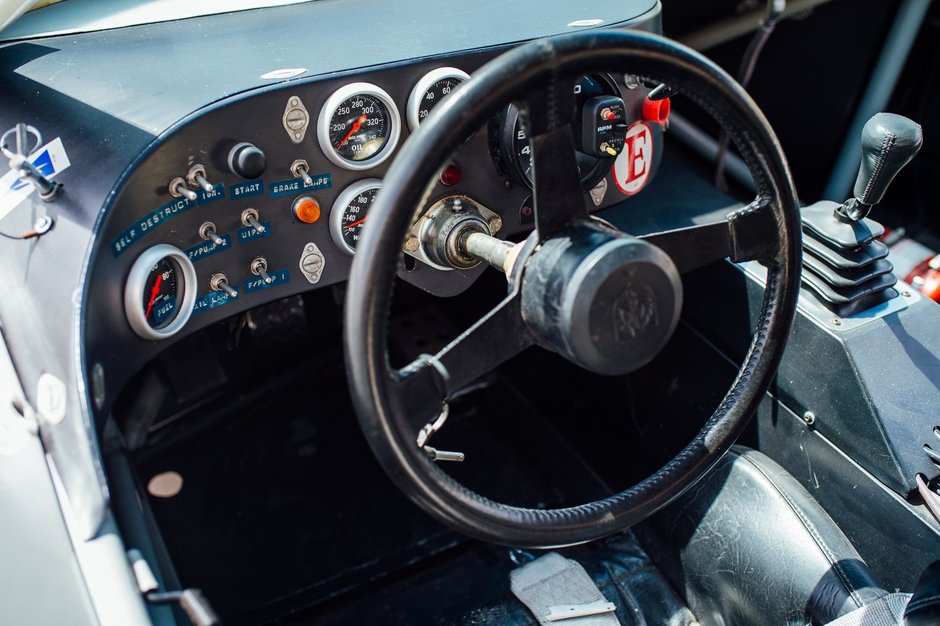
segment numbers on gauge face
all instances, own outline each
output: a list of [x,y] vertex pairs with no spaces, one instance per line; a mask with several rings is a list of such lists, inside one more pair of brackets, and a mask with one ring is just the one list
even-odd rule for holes
[[436,107],[464,82],[470,79],[469,75],[462,70],[452,67],[439,67],[428,72],[417,81],[412,90],[406,106],[406,115],[409,126],[413,132],[429,116],[432,110]]
[[332,207],[330,217],[330,232],[335,244],[341,249],[349,254],[354,253],[361,239],[366,224],[369,211],[375,200],[382,183],[380,179],[373,178],[361,180],[349,186],[340,193]]
[[342,158],[352,161],[365,161],[380,153],[387,144],[389,136],[389,111],[385,104],[376,97],[366,94],[356,94],[344,100],[335,108],[329,122],[329,138],[332,149]]
[[358,244],[365,224],[369,209],[374,201],[378,188],[371,188],[360,192],[347,204],[342,216],[342,237],[348,246],[354,250]]
[[166,327],[175,319],[179,311],[178,267],[175,261],[169,257],[164,257],[151,268],[145,283],[143,298],[144,317],[150,328],[159,329]]
[[[509,157],[519,178],[531,187],[532,181],[532,152],[527,131],[522,122],[522,118],[514,104],[509,108],[504,123],[510,125],[511,131],[509,138]],[[573,115],[573,132],[576,137],[580,136],[580,110],[586,100],[597,95],[603,95],[615,88],[604,86],[606,82],[594,76],[586,75],[579,78],[574,87],[576,110]],[[598,160],[577,150],[575,155],[578,168],[582,176],[582,181],[589,187],[598,181],[590,179],[592,171],[597,169]]]
[[431,110],[464,81],[460,78],[456,77],[446,77],[433,83],[425,92],[418,110],[418,121],[423,121],[430,114]]

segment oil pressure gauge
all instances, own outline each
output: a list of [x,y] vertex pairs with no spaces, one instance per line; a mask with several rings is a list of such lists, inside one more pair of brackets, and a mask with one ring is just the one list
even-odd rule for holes
[[176,247],[166,244],[160,244],[147,249],[133,264],[125,284],[124,301],[126,315],[131,328],[140,336],[146,339],[161,339],[174,335],[186,324],[193,310],[196,296],[196,276],[194,268],[188,256]]
[[327,158],[336,165],[351,170],[362,170],[370,168],[384,161],[391,156],[400,135],[401,120],[395,104],[387,92],[375,85],[368,83],[353,83],[338,89],[325,103],[319,115],[317,133],[321,149]]
[[415,130],[418,126],[440,102],[462,83],[470,78],[466,72],[452,67],[443,67],[430,71],[418,81],[410,94],[406,110],[406,118],[411,130]]

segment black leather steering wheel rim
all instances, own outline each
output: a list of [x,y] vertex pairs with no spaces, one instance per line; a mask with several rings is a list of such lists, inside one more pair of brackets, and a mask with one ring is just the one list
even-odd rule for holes
[[[366,439],[383,468],[408,497],[441,522],[464,533],[489,542],[524,547],[552,547],[589,541],[629,528],[673,501],[705,474],[737,440],[770,385],[792,325],[799,291],[800,261],[800,225],[795,188],[781,148],[767,120],[743,89],[725,71],[694,51],[660,36],[630,31],[588,31],[530,43],[506,53],[484,67],[440,106],[405,144],[383,182],[383,188],[370,212],[370,222],[358,247],[348,283],[344,325],[347,369],[353,402]],[[408,417],[399,374],[389,365],[387,349],[387,317],[403,241],[417,207],[425,206],[430,182],[467,136],[481,128],[502,104],[523,99],[548,81],[592,71],[627,72],[668,84],[704,107],[728,132],[749,167],[772,220],[773,252],[762,258],[768,268],[765,295],[755,334],[738,376],[722,402],[698,434],[674,459],[641,483],[605,499],[569,508],[548,510],[520,508],[494,502],[460,485],[434,464],[416,444],[414,421]]]

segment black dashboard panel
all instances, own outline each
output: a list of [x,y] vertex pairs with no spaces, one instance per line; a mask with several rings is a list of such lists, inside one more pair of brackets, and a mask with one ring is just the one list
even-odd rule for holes
[[[346,280],[353,257],[331,237],[331,209],[342,191],[363,180],[383,178],[395,155],[361,171],[342,168],[327,158],[317,139],[317,120],[330,94],[350,83],[370,83],[387,92],[404,120],[404,110],[413,86],[430,71],[447,65],[471,73],[502,50],[497,49],[334,75],[249,92],[209,107],[178,127],[143,158],[121,187],[103,224],[89,283],[87,342],[89,358],[113,372],[132,371],[173,341],[143,339],[132,331],[125,316],[124,285],[133,263],[151,246],[167,243],[185,252],[194,263],[197,289],[194,313],[176,338],[182,337],[219,320],[276,299]],[[466,195],[502,217],[501,237],[519,236],[531,229],[531,191],[523,181],[513,179],[497,159],[493,128],[481,128],[453,157],[462,175],[459,183],[447,186],[440,182],[434,185],[428,206],[444,196]],[[418,261],[401,270],[401,278],[437,296],[452,296],[468,288],[484,269],[442,271]],[[263,150],[267,164],[261,177],[247,180],[231,172],[227,158],[234,146],[247,142]],[[190,186],[199,195],[195,201],[171,195],[167,184],[175,178],[185,178],[190,167],[197,163],[204,166],[207,180],[216,185],[213,194]],[[637,124],[648,87],[627,88],[622,77],[607,77],[627,105],[627,120]],[[627,199],[609,174],[614,158],[600,161],[605,176],[594,202],[598,210]],[[299,143],[285,124],[285,113],[300,104],[307,112],[309,123]],[[314,223],[302,223],[291,210],[299,197],[314,198],[322,213]],[[320,256],[320,273],[315,281],[305,277],[300,264],[314,249]],[[210,277],[224,274],[238,297],[210,288]],[[652,132],[654,160],[661,155],[662,130],[657,124],[641,122]],[[313,185],[305,184],[290,168],[298,159],[307,162]],[[264,258],[272,282],[267,284],[250,270],[253,260]],[[200,235],[200,226],[211,222],[224,244],[213,243]],[[265,231],[260,232],[241,218],[246,209],[254,209]],[[399,146],[411,135],[406,123],[401,123]]]
[[[431,0],[391,3],[380,0],[319,0],[313,2],[86,33],[0,43],[0,127],[7,129],[22,121],[38,128],[47,140],[60,138],[72,165],[57,177],[66,190],[55,203],[42,203],[34,194],[3,219],[4,232],[26,232],[40,214],[55,219],[55,228],[38,240],[0,244],[0,281],[6,290],[0,304],[3,334],[30,402],[37,405],[38,381],[46,373],[63,382],[68,417],[58,423],[43,423],[43,436],[60,471],[66,491],[84,528],[95,528],[105,511],[106,491],[94,449],[93,414],[105,415],[130,374],[176,339],[145,341],[134,334],[123,314],[122,290],[129,266],[142,250],[158,240],[186,249],[198,243],[199,217],[210,214],[226,234],[237,231],[240,200],[231,201],[229,188],[237,182],[218,157],[232,141],[255,141],[269,154],[264,184],[290,178],[286,160],[301,152],[314,163],[312,173],[331,173],[331,187],[316,197],[327,212],[335,193],[362,176],[381,177],[388,163],[360,175],[328,167],[310,135],[301,150],[288,142],[276,144],[286,96],[299,92],[312,116],[336,85],[363,79],[383,85],[401,108],[415,79],[430,67],[449,64],[470,71],[511,45],[580,28],[636,28],[661,31],[659,0],[597,0],[588,9],[575,3]],[[244,280],[244,261],[257,249],[270,256],[272,268],[292,270],[291,282],[267,289],[247,307],[314,287],[299,275],[297,246],[315,241],[327,258],[321,285],[342,280],[349,263],[324,233],[326,216],[308,228],[295,224],[280,200],[265,194],[263,210],[272,222],[272,236],[196,262],[201,290],[210,263]],[[183,174],[192,160],[205,164],[209,180],[225,184],[225,198],[178,213],[115,258],[112,243],[140,218],[168,204],[167,177]],[[463,190],[494,208],[516,216],[524,191],[496,192],[482,136],[468,143]],[[195,316],[179,336],[238,311],[232,304]],[[381,19],[350,30],[350,14],[381,14]],[[276,70],[303,68],[293,78]]]

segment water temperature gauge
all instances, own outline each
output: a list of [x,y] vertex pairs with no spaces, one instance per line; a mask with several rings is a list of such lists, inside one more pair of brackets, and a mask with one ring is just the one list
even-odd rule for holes
[[331,210],[330,219],[330,230],[332,238],[338,247],[349,254],[353,254],[360,239],[370,209],[382,184],[380,179],[363,179],[349,186],[338,196]]
[[166,244],[161,244],[152,247],[142,253],[132,266],[125,285],[124,302],[126,315],[131,328],[140,336],[146,339],[161,339],[171,336],[183,328],[192,313],[196,295],[196,276],[194,268],[188,256],[176,247]]

